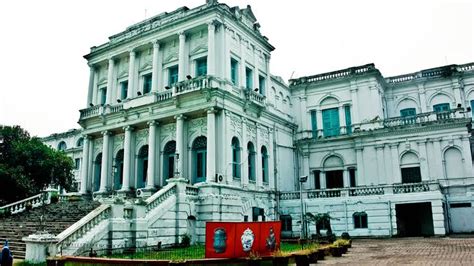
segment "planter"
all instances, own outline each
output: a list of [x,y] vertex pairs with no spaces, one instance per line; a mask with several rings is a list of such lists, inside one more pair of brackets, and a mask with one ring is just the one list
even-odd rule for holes
[[318,259],[318,251],[314,250],[316,251],[311,252],[308,256],[309,256],[309,262],[312,263],[317,263]]
[[339,247],[330,247],[330,250],[329,248],[331,255],[331,256],[336,257],[341,257],[342,255],[342,249]]
[[274,257],[273,260],[273,265],[276,266],[287,266],[289,263],[289,257],[287,256],[282,256],[280,257]]
[[250,266],[259,266],[261,262],[261,259],[248,259],[247,261],[247,265]]
[[317,259],[320,260],[324,260],[325,255],[325,251],[322,249],[318,249],[317,252]]
[[340,247],[342,251],[342,254],[346,254],[348,250],[348,247],[344,245]]
[[297,254],[293,255],[295,256],[295,261],[297,266],[309,266],[309,256],[307,255]]

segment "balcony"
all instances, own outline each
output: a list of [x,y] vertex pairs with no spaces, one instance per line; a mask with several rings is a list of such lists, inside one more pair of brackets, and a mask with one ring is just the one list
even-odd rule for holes
[[418,114],[414,116],[396,117],[383,120],[383,127],[399,127],[415,125],[423,125],[437,123],[444,123],[458,119],[462,119],[466,118],[466,114],[463,108],[459,108],[444,112],[431,112]]
[[[428,181],[430,182],[408,183],[387,185],[354,187],[346,188],[330,189],[308,190],[303,190],[303,198],[311,199],[316,198],[330,198],[371,196],[388,195],[398,194],[415,193],[427,192],[440,191],[440,185],[438,181]],[[286,192],[280,193],[280,200],[289,200],[300,199],[300,194],[299,190],[294,192]]]

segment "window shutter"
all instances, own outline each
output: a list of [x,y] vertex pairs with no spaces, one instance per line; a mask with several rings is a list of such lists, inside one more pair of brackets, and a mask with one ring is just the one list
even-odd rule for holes
[[351,134],[352,133],[352,129],[351,124],[352,126],[351,117],[350,106],[346,105],[344,108],[345,113],[346,125],[346,130],[347,134]]
[[311,112],[311,120],[312,132],[312,136],[313,138],[317,138],[317,121],[316,112],[317,111],[313,110]]

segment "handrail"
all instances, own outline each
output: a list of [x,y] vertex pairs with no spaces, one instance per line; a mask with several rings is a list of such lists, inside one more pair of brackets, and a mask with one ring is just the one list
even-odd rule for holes
[[197,196],[198,194],[199,189],[196,187],[191,186],[187,186],[186,189],[186,195]]
[[153,195],[145,200],[146,206],[146,211],[147,213],[153,209],[157,206],[162,202],[166,200],[167,198],[176,193],[176,183],[170,183],[157,192]]
[[42,199],[43,195],[47,193],[48,192],[43,192],[36,195],[14,202],[0,207],[0,210],[6,210],[10,212],[12,214],[18,213],[24,211],[26,208],[26,203],[30,202],[33,208],[34,207],[41,206],[43,202]]
[[64,246],[68,246],[74,241],[78,239],[88,232],[94,227],[102,221],[109,218],[111,210],[111,206],[107,204],[103,204],[95,209],[91,212],[75,223],[56,236],[58,240],[57,245]]

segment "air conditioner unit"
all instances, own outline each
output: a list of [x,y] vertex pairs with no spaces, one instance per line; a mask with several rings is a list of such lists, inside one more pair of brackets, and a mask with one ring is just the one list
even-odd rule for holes
[[216,174],[216,182],[219,183],[223,183],[224,182],[224,178],[222,174]]
[[143,197],[143,189],[137,189],[136,192],[136,196],[139,197]]

